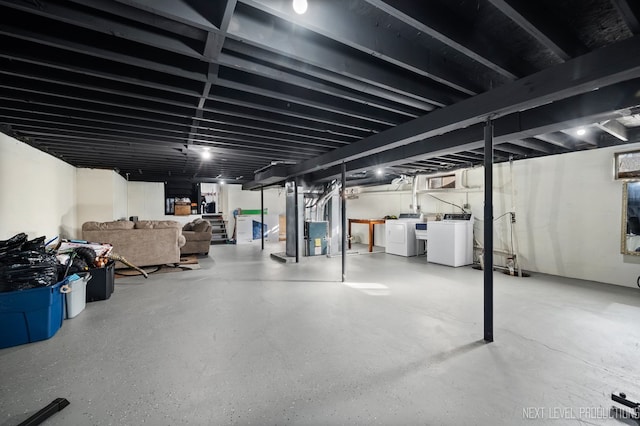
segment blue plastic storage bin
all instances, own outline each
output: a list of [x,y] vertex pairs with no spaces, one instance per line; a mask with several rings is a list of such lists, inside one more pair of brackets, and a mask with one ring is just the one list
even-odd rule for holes
[[64,302],[65,296],[61,291],[61,287],[66,281],[62,281],[54,285],[45,287],[0,293],[0,349],[50,338],[56,333],[63,323],[65,311]]

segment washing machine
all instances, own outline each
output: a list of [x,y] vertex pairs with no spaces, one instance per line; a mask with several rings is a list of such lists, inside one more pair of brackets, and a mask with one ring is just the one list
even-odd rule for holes
[[473,229],[474,219],[472,214],[464,213],[462,214],[445,214],[442,221],[429,222],[427,229],[427,262],[436,263],[455,267],[473,264]]
[[385,232],[386,242],[385,253],[408,257],[423,253],[418,253],[418,246],[415,234],[415,223],[424,222],[423,215],[419,213],[404,213],[399,215],[398,219],[389,219],[385,221]]

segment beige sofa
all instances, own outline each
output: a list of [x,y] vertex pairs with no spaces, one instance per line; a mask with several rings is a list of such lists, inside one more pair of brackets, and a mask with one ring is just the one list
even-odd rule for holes
[[[115,221],[111,222],[85,222],[82,227],[82,238],[87,241],[113,244],[113,252],[122,256],[134,265],[141,267],[146,266],[168,264],[178,264],[180,260],[180,249],[185,243],[185,238],[182,234],[182,228],[179,222],[173,221]],[[117,262],[115,268],[127,268],[124,264]]]
[[212,230],[212,226],[209,221],[198,218],[184,225],[182,229],[182,233],[186,240],[186,244],[180,249],[181,255],[190,254],[201,254],[208,255],[211,242]]

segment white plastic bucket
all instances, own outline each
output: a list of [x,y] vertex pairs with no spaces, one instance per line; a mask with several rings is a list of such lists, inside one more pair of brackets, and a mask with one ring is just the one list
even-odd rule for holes
[[83,276],[76,280],[68,282],[68,284],[70,291],[65,294],[66,309],[65,310],[66,314],[65,318],[68,319],[75,317],[85,309],[86,305],[86,287],[88,282],[91,278],[91,274],[85,273]]

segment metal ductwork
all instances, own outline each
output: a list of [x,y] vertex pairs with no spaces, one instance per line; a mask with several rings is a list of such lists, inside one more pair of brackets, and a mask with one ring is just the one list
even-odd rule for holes
[[288,176],[288,167],[296,162],[274,161],[268,165],[255,171],[254,180],[243,184],[243,189],[248,190],[256,189],[260,187],[271,185],[285,181]]

